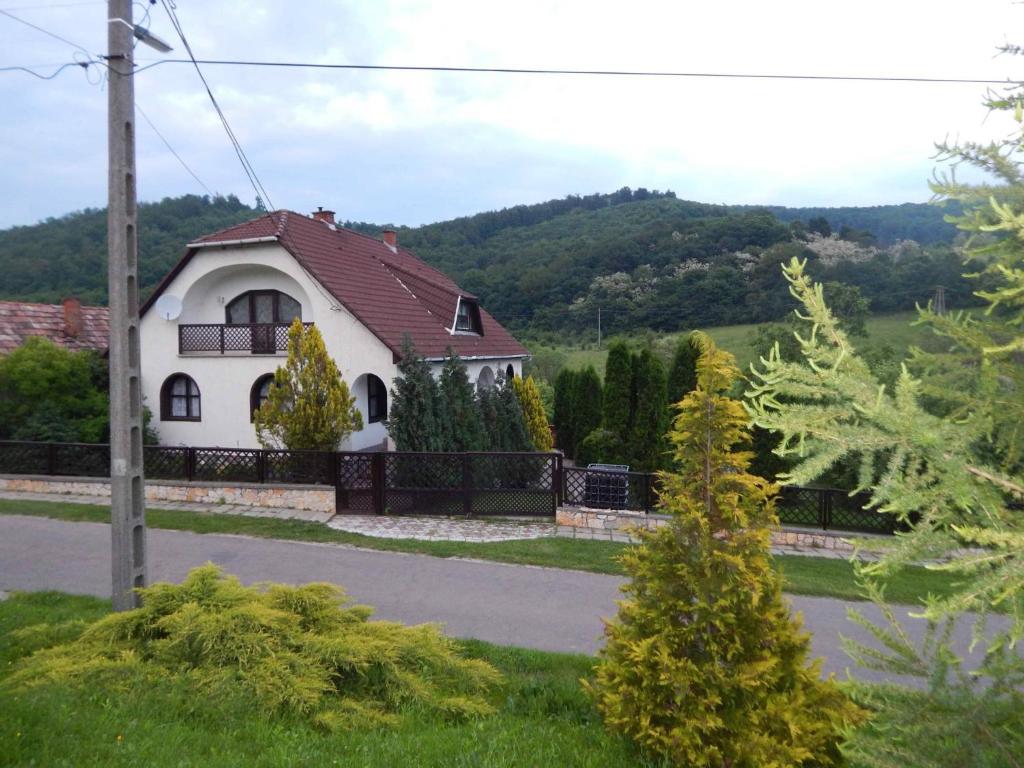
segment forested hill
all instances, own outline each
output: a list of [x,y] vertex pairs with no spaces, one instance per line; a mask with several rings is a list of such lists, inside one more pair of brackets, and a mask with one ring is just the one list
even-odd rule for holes
[[[779,259],[800,254],[820,263],[818,277],[860,285],[877,310],[899,309],[923,299],[936,283],[951,288],[951,302],[957,301],[959,264],[941,244],[924,249],[906,245],[895,255],[887,243],[911,238],[927,244],[948,243],[955,231],[942,221],[942,210],[923,205],[817,209],[717,206],[679,200],[671,192],[623,189],[614,193],[576,196],[469,216],[415,228],[399,227],[399,241],[474,293],[499,320],[520,331],[565,333],[589,329],[599,306],[609,331],[648,328],[661,330],[772,319],[784,311],[776,300]],[[51,301],[73,294],[92,304],[106,301],[106,211],[88,210],[32,225],[0,231],[0,299]],[[174,264],[192,238],[251,218],[258,213],[236,199],[189,196],[140,205],[140,280],[144,297]],[[349,227],[376,234],[381,226],[347,221]],[[824,253],[808,251],[808,243]]]

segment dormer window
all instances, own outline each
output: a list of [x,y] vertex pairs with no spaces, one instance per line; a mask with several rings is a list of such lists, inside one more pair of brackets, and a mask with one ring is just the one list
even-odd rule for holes
[[455,332],[466,333],[474,333],[479,335],[483,334],[478,304],[472,300],[460,296],[458,304],[454,329]]

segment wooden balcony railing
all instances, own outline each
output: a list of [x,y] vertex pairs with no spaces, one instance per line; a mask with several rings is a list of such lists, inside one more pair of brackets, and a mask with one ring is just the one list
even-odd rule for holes
[[[271,354],[287,350],[289,324],[182,324],[178,326],[179,346],[179,353],[232,353]],[[313,323],[304,323],[308,328]]]

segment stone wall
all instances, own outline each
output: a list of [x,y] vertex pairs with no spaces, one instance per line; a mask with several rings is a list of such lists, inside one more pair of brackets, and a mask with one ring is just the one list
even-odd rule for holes
[[[336,504],[334,488],[314,485],[263,485],[242,483],[231,485],[216,483],[160,480],[145,482],[145,499],[154,506],[159,506],[158,502],[187,502],[304,510],[316,512],[334,513]],[[39,476],[20,476],[0,475],[0,490],[23,492],[110,497],[110,485],[108,481],[94,478]]]
[[[558,526],[596,532],[604,532],[607,538],[618,541],[627,537],[631,527],[652,530],[661,526],[669,519],[667,515],[649,514],[625,510],[620,511],[565,506],[556,508],[556,522]],[[853,546],[849,538],[852,534],[822,530],[785,527],[772,532],[772,543],[774,547],[804,550],[817,549],[852,552]],[[857,534],[859,539],[864,534]]]

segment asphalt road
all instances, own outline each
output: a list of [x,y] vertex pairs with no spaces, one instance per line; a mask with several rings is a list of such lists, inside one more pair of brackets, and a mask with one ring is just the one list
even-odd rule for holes
[[[601,645],[602,617],[613,616],[622,578],[575,571],[365,550],[333,545],[151,529],[147,539],[150,581],[180,581],[192,567],[211,561],[248,583],[265,580],[292,583],[326,581],[341,585],[357,602],[375,606],[377,617],[410,623],[439,622],[454,636],[551,651],[594,653]],[[110,531],[106,524],[66,522],[43,518],[0,515],[0,590],[53,590],[107,597],[110,589]],[[867,641],[867,633],[846,619],[847,606],[855,605],[873,619],[879,617],[873,606],[824,598],[789,596],[793,608],[802,613],[806,628],[812,633],[814,654],[824,658],[824,670],[845,678],[847,668],[858,678],[876,680],[884,676],[854,667],[839,645],[839,633]],[[966,622],[955,635],[955,646],[965,654],[971,637]],[[908,619],[905,626],[918,637],[924,625],[920,620]]]

